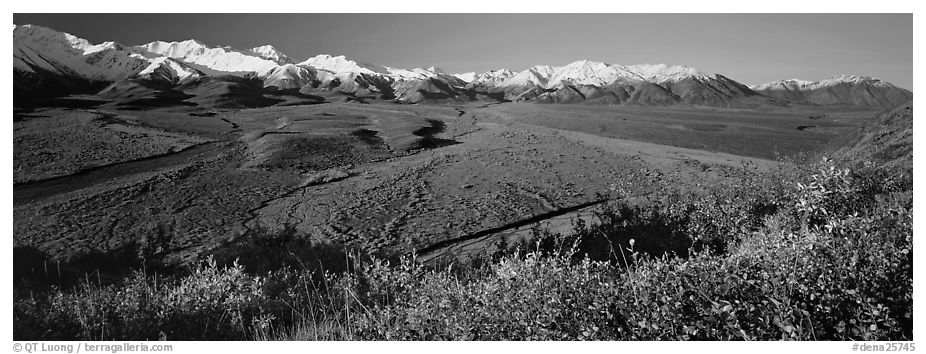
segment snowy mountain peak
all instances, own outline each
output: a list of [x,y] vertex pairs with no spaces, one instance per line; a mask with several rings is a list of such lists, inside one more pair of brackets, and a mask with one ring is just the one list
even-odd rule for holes
[[795,79],[784,80],[786,81],[797,84],[802,85],[808,85],[814,82],[811,81],[794,78]]
[[176,42],[169,42],[157,41],[147,44],[149,47],[153,44],[159,46],[166,46],[176,51],[183,52],[204,51],[210,48],[206,44],[200,41],[193,39],[187,39],[187,40]]
[[477,74],[474,72],[466,72],[468,73],[464,73],[452,74],[452,75],[468,83],[473,81],[475,78]]
[[527,69],[537,73],[544,74],[548,74],[552,73],[555,69],[555,67],[548,65],[538,65]]
[[198,52],[200,53],[209,48],[203,43],[192,39],[176,42],[155,41],[139,46],[149,52],[161,55],[176,56],[190,55]]
[[563,72],[576,72],[591,73],[607,68],[609,65],[602,62],[591,61],[589,60],[578,60],[565,65],[559,69]]
[[822,87],[830,86],[847,83],[852,84],[867,84],[882,87],[892,86],[891,84],[876,78],[867,76],[845,75],[838,75],[822,80],[816,83],[815,86]]
[[387,72],[387,76],[391,77],[392,79],[400,81],[409,80],[420,80],[445,76],[457,77],[454,75],[447,75],[442,69],[432,66],[426,69],[420,68],[404,69],[389,67],[383,67]]
[[680,65],[654,64],[637,64],[626,66],[627,70],[631,71],[647,81],[658,83],[670,81],[678,81],[692,77],[703,79],[712,76],[691,67]]
[[[38,26],[14,24],[14,75],[22,79],[13,83],[44,85],[51,91],[92,89],[95,84],[137,78],[177,84],[199,76],[255,73],[265,86],[281,89],[313,89],[355,92],[362,89],[371,92],[396,92],[396,98],[422,100],[421,90],[448,97],[462,98],[457,90],[465,84],[468,89],[491,94],[502,93],[506,99],[517,101],[570,102],[581,100],[616,103],[672,104],[723,105],[740,98],[755,96],[755,92],[722,75],[710,74],[682,65],[652,64],[618,65],[589,60],[577,60],[560,67],[539,65],[516,73],[506,69],[477,73],[449,74],[437,67],[402,69],[369,64],[338,56],[321,54],[296,64],[271,44],[243,50],[209,45],[194,39],[175,42],[157,41],[129,48],[115,42],[93,43],[73,35]],[[796,79],[777,81],[750,87],[764,95],[786,101],[820,104],[846,104],[876,107],[889,107],[909,100],[913,93],[876,78],[853,75],[840,75],[814,82]],[[628,97],[632,91],[637,97]]]
[[578,60],[565,66],[554,69],[550,78],[547,84],[547,88],[552,88],[568,84],[574,84],[604,86],[621,79],[638,79],[636,74],[632,73],[622,66],[587,60]]
[[317,80],[317,72],[310,68],[290,63],[275,67],[263,72],[258,75],[264,82],[264,87],[274,86],[280,89],[298,89]]
[[297,64],[304,65],[338,74],[350,73],[355,74],[390,74],[387,68],[351,60],[342,55],[337,56],[333,56],[326,54],[320,54]]
[[493,70],[480,74],[476,75],[471,82],[476,82],[494,86],[506,80],[515,74],[515,73],[507,69],[496,69],[498,70]]
[[142,76],[155,79],[173,81],[202,74],[180,63],[169,60],[165,57],[149,58],[114,42],[106,42],[95,45],[84,39],[65,33],[37,26],[24,25],[14,28],[14,69],[29,72],[43,71],[48,74],[79,78],[92,81],[115,81]]
[[49,28],[27,24],[18,26],[14,25],[14,42],[18,40],[47,45],[56,42],[81,51],[92,46],[90,42],[82,38],[77,37],[71,34],[63,32],[59,32]]
[[262,72],[279,65],[276,61],[266,59],[255,53],[236,51],[226,47],[210,47],[199,41],[191,39],[179,42],[168,42],[156,41],[137,47],[150,53],[161,55],[206,67],[213,70],[225,72]]
[[124,47],[120,44],[111,41],[107,41],[97,45],[92,45],[83,49],[84,54],[89,54],[106,50],[124,50]]
[[249,52],[257,55],[262,58],[275,61],[281,64],[288,64],[293,62],[291,59],[271,45],[265,45],[248,49]]
[[[13,46],[14,70],[20,70],[26,72],[35,72],[34,68],[55,72],[62,71],[61,65],[65,71],[72,66],[83,66],[78,57],[82,55],[85,48],[89,48],[93,45],[87,41],[64,32],[58,32],[48,28],[31,25],[14,25],[13,34]],[[64,74],[75,74],[70,71]],[[61,62],[68,62],[70,66]]]
[[208,48],[208,44],[207,46],[204,42],[194,39],[188,39],[180,42],[178,42],[184,45],[199,47],[204,48]]
[[414,69],[404,69],[389,67],[385,67],[390,77],[400,81],[404,80],[408,80],[425,79],[434,76],[430,73],[423,69],[418,68]]
[[284,64],[270,69],[260,74],[261,77],[265,74],[277,72],[302,72],[307,71],[311,72],[313,70],[310,68],[291,63],[289,64]]
[[491,70],[477,75],[477,77],[509,77],[515,74],[513,71],[504,68],[502,69]]
[[808,88],[815,83],[814,82],[805,80],[797,79],[790,79],[786,80],[782,80],[756,85],[749,88],[756,90],[790,90],[788,91],[803,90]]
[[554,72],[555,68],[551,66],[543,65],[538,65],[518,73],[511,76],[498,86],[504,87],[521,86],[527,85],[546,86]]

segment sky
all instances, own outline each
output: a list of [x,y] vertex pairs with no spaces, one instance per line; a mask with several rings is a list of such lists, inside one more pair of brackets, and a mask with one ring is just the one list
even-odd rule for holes
[[241,50],[269,43],[298,62],[319,54],[344,55],[351,59],[374,64],[403,68],[438,66],[451,73],[482,72],[502,68],[518,71],[537,65],[563,65],[582,59],[618,64],[664,63],[690,66],[709,73],[719,73],[746,84],[757,84],[776,80],[796,78],[814,81],[841,74],[851,74],[877,77],[908,89],[913,87],[913,14],[13,14],[14,23],[39,25],[70,33],[95,43],[113,41],[128,45],[142,44],[156,40],[176,41],[194,38],[210,45],[227,45]]

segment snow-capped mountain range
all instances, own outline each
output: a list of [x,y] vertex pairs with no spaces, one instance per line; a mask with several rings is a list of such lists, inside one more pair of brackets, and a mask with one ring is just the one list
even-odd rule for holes
[[658,64],[617,65],[586,60],[580,60],[561,66],[538,65],[519,72],[502,69],[481,73],[449,74],[437,67],[404,69],[365,63],[344,57],[322,54],[297,62],[269,44],[243,50],[209,45],[196,40],[173,42],[156,41],[134,46],[127,46],[112,42],[93,44],[74,35],[32,25],[14,25],[14,91],[27,95],[70,93],[85,87],[94,88],[126,80],[158,83],[158,87],[178,87],[208,77],[236,76],[259,80],[262,88],[279,90],[293,90],[306,94],[333,93],[351,96],[365,96],[411,103],[430,100],[461,100],[488,99],[552,103],[653,104],[684,104],[726,106],[770,104],[784,104],[783,101],[825,104],[838,103],[873,106],[889,106],[905,103],[912,94],[889,83],[874,78],[844,75],[816,82],[791,79],[748,87],[722,75],[702,72],[686,66]]
[[898,106],[912,99],[912,93],[883,80],[866,76],[840,75],[818,81],[811,81],[795,79],[777,81],[754,86],[752,90],[767,96],[794,102],[806,102],[823,105],[832,104],[847,104],[856,106],[879,107],[888,108]]
[[819,81],[811,81],[798,79],[780,80],[753,86],[751,88],[758,91],[765,90],[810,90],[828,87],[843,84],[864,84],[876,87],[893,87],[893,85],[879,79],[865,76],[845,75],[839,75]]
[[75,77],[91,81],[116,81],[132,77],[155,77],[159,79],[178,80],[200,76],[201,73],[182,62],[166,57],[155,56],[111,42],[94,45],[85,40],[66,33],[57,32],[46,28],[34,26],[17,26],[14,30],[14,71],[37,74],[43,72]]

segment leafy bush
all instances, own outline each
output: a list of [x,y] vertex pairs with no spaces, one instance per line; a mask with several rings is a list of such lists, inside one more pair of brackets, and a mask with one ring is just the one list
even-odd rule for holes
[[154,340],[163,337],[171,339],[243,339],[249,337],[254,324],[273,318],[264,314],[264,309],[272,307],[263,294],[261,277],[248,276],[240,266],[220,268],[212,260],[196,269],[192,274],[177,281],[146,276],[139,271],[126,278],[122,284],[99,287],[88,282],[73,292],[56,292],[44,297],[17,300],[14,304],[15,333],[18,338],[69,339],[77,338],[99,340],[131,339]]
[[293,225],[285,225],[278,230],[273,231],[262,227],[258,227],[223,245],[214,250],[210,254],[219,265],[229,266],[236,263],[241,265],[254,274],[262,274],[286,268],[301,269],[319,274],[325,271],[338,272],[346,271],[349,250],[348,246],[332,243],[322,243],[314,241],[307,235],[300,234]]

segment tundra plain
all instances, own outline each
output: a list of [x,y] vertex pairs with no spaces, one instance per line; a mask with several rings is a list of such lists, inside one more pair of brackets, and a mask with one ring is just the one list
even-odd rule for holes
[[173,108],[149,110],[121,110],[106,106],[75,108],[46,108],[14,112],[14,246],[34,248],[60,261],[89,252],[106,252],[152,235],[168,235],[170,259],[183,264],[253,230],[292,227],[316,241],[346,243],[371,251],[436,252],[463,242],[551,220],[564,221],[604,201],[644,195],[652,190],[652,174],[673,174],[722,179],[745,163],[762,168],[771,167],[777,158],[828,151],[857,138],[862,127],[881,112],[826,106],[771,107],[758,110],[689,107],[650,107],[512,103],[436,105],[327,103],[310,105],[208,111]]

